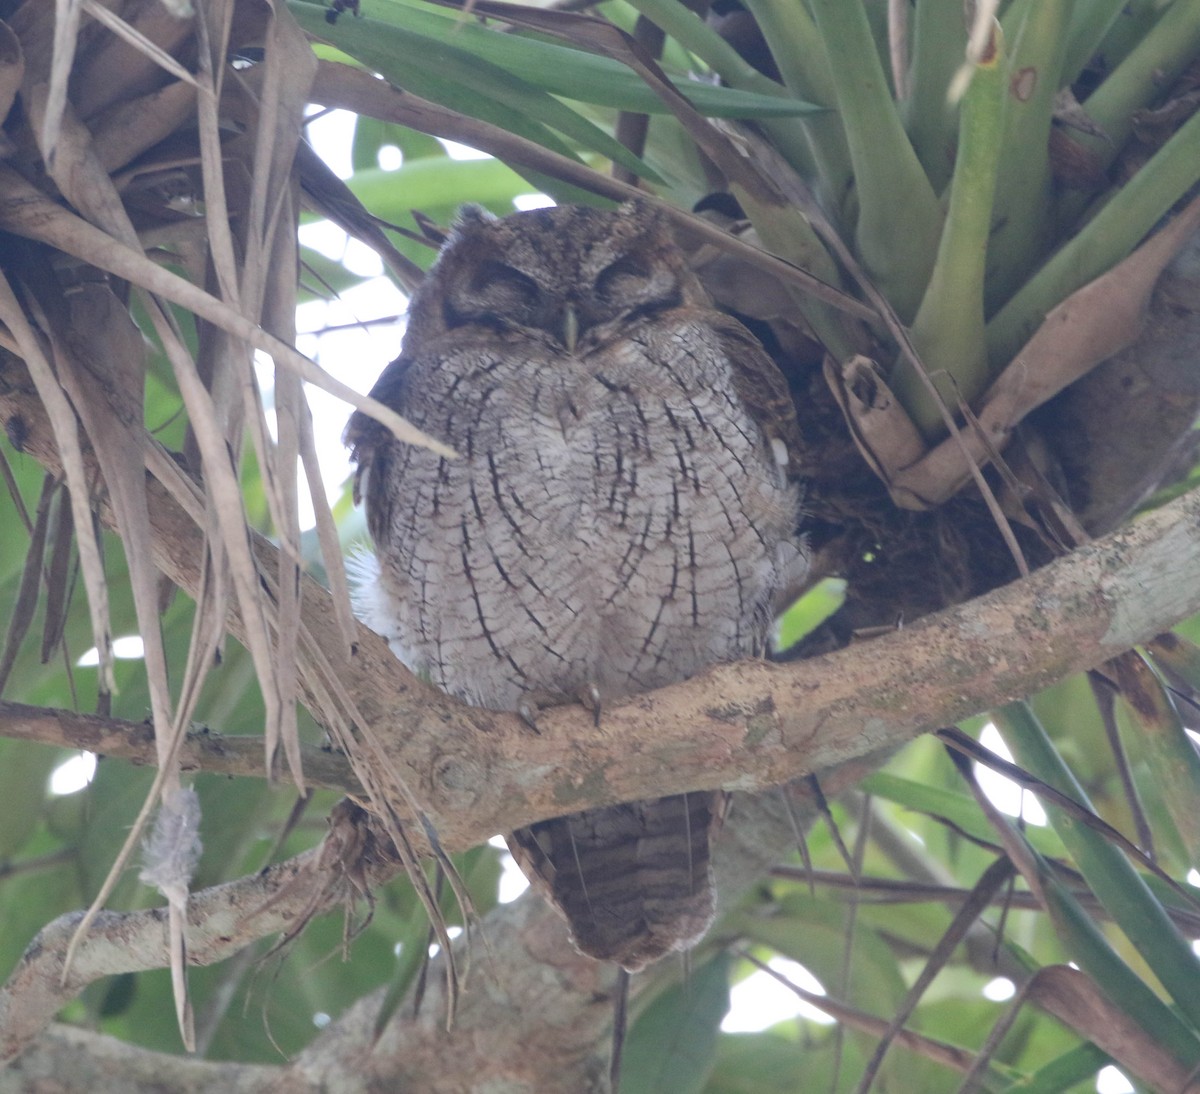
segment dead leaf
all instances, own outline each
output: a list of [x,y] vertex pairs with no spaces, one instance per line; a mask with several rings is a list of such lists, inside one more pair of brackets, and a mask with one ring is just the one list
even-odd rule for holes
[[1193,1094],[1200,1089],[1200,1082],[1190,1078],[1188,1069],[1172,1057],[1166,1049],[1105,995],[1095,983],[1083,973],[1067,966],[1047,966],[1038,971],[1028,988],[1027,998],[1110,1055],[1117,1064],[1155,1089],[1173,1094]]
[[865,403],[848,389],[849,383],[861,381],[864,367],[848,362],[842,370],[827,368],[826,376],[840,404],[847,410],[858,448],[887,485],[894,502],[902,508],[919,510],[937,507],[958,492],[972,475],[963,448],[979,466],[988,461],[989,449],[1002,451],[1016,427],[1030,412],[1138,338],[1152,291],[1165,267],[1200,226],[1200,198],[1195,198],[1179,215],[1114,268],[1076,291],[1048,314],[1036,333],[981,397],[976,428],[961,430],[918,458],[905,463],[912,450],[906,435],[907,414],[876,373],[870,403]]

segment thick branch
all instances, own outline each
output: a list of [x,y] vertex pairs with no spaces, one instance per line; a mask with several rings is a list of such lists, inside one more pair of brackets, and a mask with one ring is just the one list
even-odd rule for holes
[[887,636],[809,661],[784,665],[748,662],[714,668],[697,678],[631,700],[605,712],[599,731],[591,728],[585,712],[563,708],[546,715],[535,738],[508,716],[465,712],[461,734],[442,721],[439,737],[427,735],[440,720],[396,707],[382,723],[412,727],[390,738],[393,755],[419,778],[420,793],[448,846],[466,846],[486,833],[590,805],[721,785],[733,789],[759,789],[907,742],[925,729],[947,725],[1100,664],[1200,610],[1200,494],[1193,493],[1145,517],[1130,528],[1075,551],[1031,576]]
[[[1034,691],[1075,672],[1094,667],[1200,610],[1200,493],[1193,493],[1017,582],[896,633],[809,661],[781,666],[758,661],[718,667],[690,681],[632,699],[605,711],[599,730],[584,711],[564,707],[544,714],[535,735],[514,715],[468,708],[447,698],[402,669],[380,637],[360,626],[354,653],[348,658],[337,639],[327,592],[309,580],[304,587],[304,624],[342,679],[393,766],[416,795],[449,851],[476,845],[496,832],[598,804],[712,787],[755,790],[901,744],[922,732]],[[202,536],[190,517],[155,482],[150,483],[155,559],[164,573],[188,591],[197,588]],[[0,393],[0,416],[22,415],[29,452],[53,471],[60,467],[37,397],[13,385]],[[256,544],[266,573],[273,573],[274,547],[260,539]]]
[[[415,791],[449,850],[477,844],[492,833],[589,805],[711,786],[756,789],[899,745],[925,728],[943,725],[1102,662],[1200,609],[1200,496],[1192,494],[1145,518],[1129,530],[1083,548],[1027,579],[879,640],[796,665],[749,663],[715,669],[695,680],[640,697],[605,712],[599,731],[584,712],[566,708],[546,713],[536,735],[511,715],[463,708],[405,673],[379,638],[362,628],[352,657],[341,656],[325,591],[306,584],[304,625],[341,670],[373,733],[386,741],[391,761]],[[252,938],[285,928],[312,897],[315,854],[196,897],[191,909],[196,938],[189,944],[194,960],[215,960]],[[104,918],[80,954],[71,991],[97,976],[162,964],[163,931],[158,912]],[[56,992],[64,919],[42,934],[5,993],[11,1007],[0,1023],[20,1043],[37,1031],[63,1000]],[[193,520],[157,485],[150,482],[156,561],[184,589],[194,590],[203,553]],[[29,450],[53,470],[59,469],[35,400],[13,389],[0,394],[0,415],[22,414]],[[304,1058],[306,1083],[324,1073],[370,1026],[355,1018]],[[442,1035],[412,1027],[407,1035],[396,1034],[394,1059],[421,1056],[431,1044],[449,1050]],[[564,1040],[577,1066],[563,1069],[576,1083],[592,1057],[579,1046],[603,1032],[591,1018]],[[501,1024],[496,1009],[480,1011],[478,1030]],[[500,1010],[519,1010],[520,998],[504,996]],[[266,573],[273,548],[258,542]],[[551,921],[543,911],[535,934],[540,939]]]

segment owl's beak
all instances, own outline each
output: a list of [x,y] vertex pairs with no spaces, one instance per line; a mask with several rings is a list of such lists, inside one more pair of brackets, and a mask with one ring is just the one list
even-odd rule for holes
[[574,305],[568,302],[564,304],[561,319],[561,340],[570,353],[574,353],[578,339],[579,331],[579,321],[578,314]]

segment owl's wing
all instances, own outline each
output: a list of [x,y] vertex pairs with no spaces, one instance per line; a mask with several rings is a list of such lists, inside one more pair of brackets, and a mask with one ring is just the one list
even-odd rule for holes
[[[801,439],[794,406],[787,382],[778,367],[751,333],[733,317],[718,313],[711,318],[710,323],[734,369],[734,382],[738,395],[777,453],[785,458],[779,462],[790,480],[800,478]],[[784,451],[780,453],[776,442],[781,443]]]
[[[356,411],[349,420],[343,435],[343,442],[351,451],[351,459],[355,462],[354,499],[357,505],[369,490],[370,470],[381,447],[394,438],[388,427],[361,411]],[[406,382],[411,363],[409,359],[402,355],[391,362],[382,372],[369,394],[375,399],[405,417],[407,386]]]

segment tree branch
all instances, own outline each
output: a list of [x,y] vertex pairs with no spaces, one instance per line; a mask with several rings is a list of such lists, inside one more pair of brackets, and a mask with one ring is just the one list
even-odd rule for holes
[[[1012,585],[888,636],[810,661],[787,665],[752,662],[715,668],[691,681],[638,697],[606,711],[599,730],[584,712],[567,707],[545,713],[535,735],[513,715],[463,707],[406,673],[379,637],[360,627],[354,652],[340,650],[326,592],[310,581],[304,587],[304,626],[357,703],[367,725],[358,728],[384,742],[387,759],[415,793],[449,851],[475,845],[496,832],[593,805],[721,785],[735,789],[761,788],[827,769],[897,747],[927,728],[948,724],[1098,664],[1200,610],[1200,494],[1192,494]],[[328,844],[316,852],[192,898],[192,960],[205,963],[296,920],[297,909],[320,910],[345,897],[348,874],[326,861]],[[0,1023],[9,1050],[20,1050],[67,998],[58,991],[63,937],[74,921],[64,916],[39,935],[0,999]],[[68,992],[97,977],[163,963],[161,912],[103,916],[80,952]],[[193,519],[156,481],[149,486],[156,564],[189,592],[198,584],[203,538]],[[311,1072],[298,1089],[332,1066],[359,1066],[370,1026],[363,1003],[304,1059]],[[0,392],[0,417],[21,416],[27,450],[55,472],[58,460],[35,397],[10,385]],[[546,947],[551,913],[539,907],[527,936],[502,937],[524,956],[535,985],[576,960],[557,928],[557,944],[534,965],[529,946]],[[603,1032],[590,1018],[557,1041],[559,1071],[577,1090],[594,1057],[579,1046]],[[449,1042],[417,1023],[414,1042],[396,1033],[394,1067],[434,1046],[444,1060]],[[476,1039],[526,1004],[521,997],[501,995],[502,1005],[471,1019]],[[590,971],[561,973],[577,990],[575,1003],[585,1010],[598,974]],[[273,573],[274,547],[257,540],[264,575]]]
[[[569,1094],[604,1089],[613,969],[580,955],[568,942],[564,923],[542,899],[529,892],[517,902],[496,908],[484,920],[482,933],[457,945],[474,945],[475,967],[459,1006],[454,1030],[447,1034],[440,968],[431,969],[428,996],[415,1019],[410,1002],[399,1009],[382,1038],[375,1029],[384,990],[365,996],[326,1029],[290,1066],[278,1068],[187,1060],[148,1051],[110,1038],[58,1026],[42,1032],[57,1011],[89,982],[104,976],[164,967],[168,959],[163,909],[101,915],[77,952],[68,984],[61,984],[62,957],[80,913],[62,916],[40,932],[0,995],[0,1062],[21,1054],[5,1074],[11,1089],[34,1090],[40,1077],[52,1071],[62,1085],[101,1092],[276,1091],[411,1089],[431,1094],[470,1092],[481,1075],[504,1076],[512,1090],[539,1094]],[[350,877],[377,888],[401,869],[374,851],[372,821],[360,811],[342,809],[322,847],[250,877],[195,893],[189,901],[188,952],[192,964],[205,965],[224,959],[258,937],[292,929],[307,916],[333,909],[351,893]],[[798,790],[789,809],[779,794],[737,798],[734,819],[718,840],[714,861],[720,893],[737,893],[760,877],[794,846],[796,818],[814,811]],[[633,979],[633,995],[662,986],[680,973],[666,962]],[[830,772],[825,789],[835,794],[857,781],[871,765],[865,762]],[[75,1062],[61,1058],[64,1045],[86,1046],[87,1083],[70,1081]],[[700,950],[723,946],[719,926]]]
[[[58,747],[84,750],[108,757],[124,760],[136,766],[153,766],[157,761],[152,725],[55,708],[44,708],[0,700],[0,737],[37,742]],[[180,750],[180,771],[186,772],[204,771],[215,774],[263,778],[263,742],[260,736],[227,736],[201,725],[190,730]],[[301,745],[306,780],[315,787],[346,793],[362,793],[347,759],[332,750]]]
[[[304,585],[303,624],[350,694],[392,768],[416,795],[447,851],[474,846],[496,833],[585,807],[705,788],[759,789],[905,743],[927,729],[951,723],[1095,666],[1200,611],[1200,492],[1194,492],[1016,582],[887,636],[815,659],[784,665],[753,661],[716,667],[691,680],[630,699],[606,711],[598,730],[584,710],[565,707],[545,712],[535,735],[515,715],[466,707],[412,676],[395,660],[383,639],[361,626],[351,655],[340,646],[327,591],[309,579]],[[191,517],[157,482],[149,481],[155,560],[166,576],[190,592],[199,585],[203,535]],[[54,444],[35,394],[11,383],[0,395],[0,415],[22,417],[27,450],[52,471],[59,470]],[[260,537],[254,543],[266,574],[275,573],[275,548]]]

